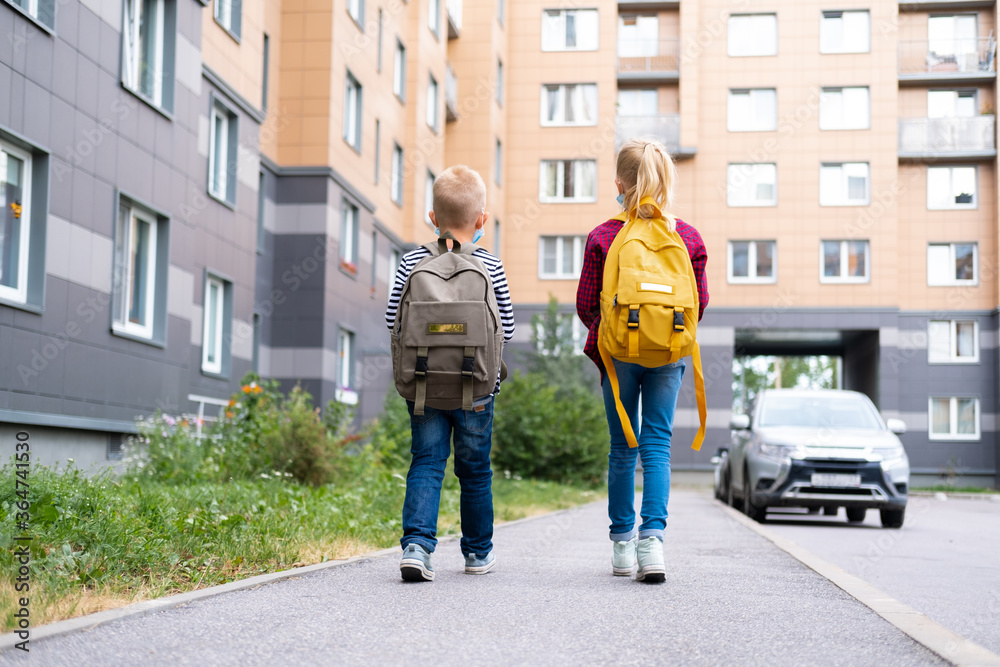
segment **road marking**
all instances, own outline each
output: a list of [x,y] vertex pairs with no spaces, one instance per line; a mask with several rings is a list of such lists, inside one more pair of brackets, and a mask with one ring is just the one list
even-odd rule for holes
[[790,540],[778,535],[729,506],[722,504],[722,509],[735,520],[758,534],[843,590],[920,644],[952,664],[961,667],[1000,667],[1000,656],[937,623],[922,613],[906,605],[837,566],[822,559]]

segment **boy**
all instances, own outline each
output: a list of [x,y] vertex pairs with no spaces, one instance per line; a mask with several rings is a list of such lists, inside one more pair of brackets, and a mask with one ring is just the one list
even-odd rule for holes
[[[454,432],[455,457],[454,470],[461,483],[461,546],[467,574],[485,574],[494,567],[496,560],[492,551],[493,513],[490,458],[494,397],[499,390],[499,377],[492,394],[475,400],[472,410],[441,410],[426,406],[423,415],[414,415],[414,401],[406,401],[411,418],[412,458],[407,480],[403,514],[402,558],[400,568],[402,579],[410,581],[431,581],[435,577],[430,557],[437,545],[436,532],[441,489]],[[481,238],[488,215],[485,208],[486,188],[480,174],[467,167],[458,164],[442,172],[433,184],[433,210],[429,214],[437,234],[448,230],[461,245],[474,244]],[[476,248],[472,255],[480,260],[489,272],[501,318],[505,343],[511,339],[514,331],[513,311],[505,273],[500,260],[482,248]],[[389,301],[385,322],[392,331],[404,286],[414,267],[431,254],[426,248],[419,247],[402,256]]]

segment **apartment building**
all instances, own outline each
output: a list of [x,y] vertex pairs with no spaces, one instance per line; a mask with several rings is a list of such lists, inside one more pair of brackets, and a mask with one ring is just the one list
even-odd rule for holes
[[617,212],[613,182],[615,149],[628,136],[658,136],[674,153],[679,169],[676,213],[700,229],[709,250],[710,307],[699,330],[709,391],[709,433],[703,453],[686,450],[697,423],[692,387],[685,385],[676,422],[675,468],[706,469],[714,446],[728,442],[733,354],[830,354],[843,356],[844,386],[867,392],[885,415],[902,417],[910,428],[903,438],[918,473],[960,472],[971,479],[993,481],[997,473],[998,219],[995,127],[996,5],[989,0],[818,3],[787,0],[638,0],[570,5],[508,0],[0,0],[0,81],[0,176],[4,178],[0,283],[0,437],[26,425],[52,444],[52,456],[98,463],[116,455],[122,434],[134,432],[134,417],[155,411],[212,413],[251,368],[290,387],[299,382],[319,400],[356,404],[359,421],[376,416],[392,383],[382,312],[396,264],[404,250],[432,238],[427,218],[435,175],[451,163],[469,163],[486,179],[491,220],[483,243],[504,259],[515,303],[519,346],[530,345],[530,319],[555,295],[580,346],[587,334],[572,313],[584,242],[590,229]]

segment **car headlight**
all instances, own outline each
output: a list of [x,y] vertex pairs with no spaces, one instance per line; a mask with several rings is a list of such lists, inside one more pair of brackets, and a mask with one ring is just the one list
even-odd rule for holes
[[881,456],[884,462],[893,461],[902,458],[905,454],[905,449],[899,444],[880,447],[874,447],[872,450],[872,454]]
[[777,444],[763,442],[759,442],[756,447],[757,453],[764,457],[780,461],[784,461],[790,459],[792,455],[799,451],[799,447],[795,445]]

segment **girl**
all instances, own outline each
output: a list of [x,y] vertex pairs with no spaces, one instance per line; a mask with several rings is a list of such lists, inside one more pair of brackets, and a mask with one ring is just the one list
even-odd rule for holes
[[[642,401],[642,422],[637,449],[629,448],[616,410],[614,397],[598,349],[598,333],[600,325],[600,298],[607,252],[624,223],[612,218],[589,233],[577,296],[577,313],[590,332],[584,351],[600,369],[610,436],[608,491],[609,495],[610,538],[613,542],[613,574],[629,577],[638,561],[637,581],[662,582],[665,577],[663,543],[670,483],[670,447],[676,402],[685,368],[683,361],[655,368],[614,361],[620,387],[620,399],[633,425],[638,425],[638,411],[640,396]],[[687,247],[697,281],[700,319],[709,300],[705,271],[707,256],[705,245],[698,231],[681,220],[659,219],[651,207],[638,205],[643,198],[651,197],[664,214],[672,210],[676,168],[665,147],[659,141],[634,139],[625,143],[618,153],[615,183],[618,191],[618,202],[631,216],[676,229]],[[642,524],[635,530],[634,481],[637,455],[641,457],[643,469]]]

